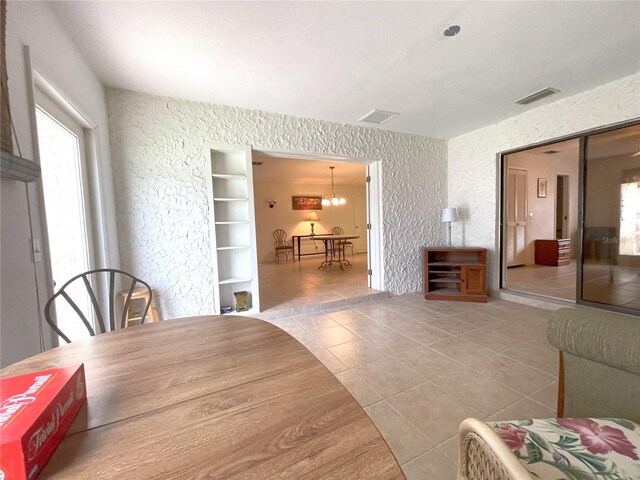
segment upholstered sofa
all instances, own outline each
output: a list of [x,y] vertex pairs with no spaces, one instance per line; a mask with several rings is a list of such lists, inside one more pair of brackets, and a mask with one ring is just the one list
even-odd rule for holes
[[552,315],[547,328],[548,341],[561,352],[560,396],[558,416],[581,417],[621,417],[640,423],[640,317],[584,308],[562,308]]
[[466,480],[498,480],[567,479],[572,480],[601,479],[640,479],[640,362],[640,317],[583,308],[564,308],[552,313],[547,329],[548,340],[560,351],[558,414],[556,419],[509,420],[485,423],[477,419],[468,419],[462,422],[459,431],[459,463],[458,478]]

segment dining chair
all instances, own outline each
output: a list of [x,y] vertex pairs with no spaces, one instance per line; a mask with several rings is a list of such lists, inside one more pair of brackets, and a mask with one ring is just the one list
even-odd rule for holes
[[[338,240],[336,243],[336,247],[338,250],[342,249],[343,251],[347,248],[351,248],[352,256],[354,256],[354,246],[353,242],[346,240]],[[337,227],[333,227],[332,231],[333,235],[342,235],[344,234],[344,230],[340,227],[336,226]]]
[[[62,332],[51,315],[55,310],[56,300],[62,298],[75,312],[91,336],[108,331],[116,331],[116,298],[122,294],[116,291],[116,279],[120,280],[120,285],[125,286],[130,281],[125,290],[123,309],[120,321],[119,328],[125,328],[128,324],[127,320],[130,304],[135,291],[137,297],[140,289],[136,290],[136,286],[140,284],[145,291],[143,307],[141,311],[139,324],[143,324],[153,300],[152,288],[144,281],[124,271],[106,268],[91,270],[77,275],[69,280],[47,301],[44,311],[46,321],[55,332],[68,343],[72,343],[69,337]],[[96,287],[101,276],[107,280],[109,294],[107,300],[108,304],[102,308],[97,298]],[[92,315],[90,311],[84,313],[78,304],[80,292],[86,293],[91,303],[96,322],[91,322]],[[72,298],[71,292],[77,285],[79,290],[75,290],[76,300]],[[105,313],[108,313],[108,330],[105,323]],[[85,286],[83,291],[80,281]]]
[[[281,229],[275,229],[272,235],[274,240],[274,248],[275,252],[276,262],[279,263],[279,258],[281,254],[285,254],[285,259],[288,260],[289,253],[293,253],[294,245],[287,240],[287,232]],[[295,255],[292,255],[294,263],[295,261]]]

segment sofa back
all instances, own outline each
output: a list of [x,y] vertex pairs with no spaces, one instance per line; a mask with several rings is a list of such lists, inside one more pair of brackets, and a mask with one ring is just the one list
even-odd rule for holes
[[626,418],[640,423],[640,317],[592,309],[577,307],[560,309],[551,316],[547,328],[547,335],[549,342],[563,352],[564,374],[564,417],[575,417]]

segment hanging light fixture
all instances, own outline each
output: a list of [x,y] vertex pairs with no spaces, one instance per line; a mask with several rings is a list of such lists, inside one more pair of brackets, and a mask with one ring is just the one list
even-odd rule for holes
[[323,206],[327,206],[332,205],[337,206],[346,204],[346,199],[340,195],[336,194],[334,190],[334,165],[330,167],[331,175],[331,194],[327,193],[323,195],[321,204],[322,203]]

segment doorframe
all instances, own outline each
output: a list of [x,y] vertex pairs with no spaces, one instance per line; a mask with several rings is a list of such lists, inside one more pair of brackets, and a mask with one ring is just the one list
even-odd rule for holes
[[367,166],[367,176],[369,176],[367,202],[367,222],[372,227],[368,229],[369,241],[369,246],[367,254],[368,269],[372,271],[368,281],[370,288],[383,291],[385,287],[384,282],[383,232],[382,225],[383,218],[382,213],[382,161],[363,157],[351,157],[319,153],[304,152],[293,150],[252,147],[253,151],[262,155],[279,158],[294,158],[304,160],[336,161],[348,163],[361,164]]
[[[29,118],[32,133],[31,141],[34,163],[41,164],[36,114],[36,99],[35,90],[39,89],[61,109],[81,126],[84,132],[85,150],[85,164],[87,180],[86,186],[89,205],[88,215],[91,219],[91,241],[92,259],[96,266],[120,268],[117,238],[117,230],[115,226],[115,208],[107,195],[108,184],[111,180],[111,171],[102,165],[99,152],[100,138],[99,127],[86,116],[71,100],[72,96],[67,96],[61,92],[33,66],[29,45],[24,45],[23,50]],[[43,324],[41,316],[45,301],[54,293],[54,289],[49,251],[50,252],[45,214],[42,182],[35,182],[34,189],[31,193],[35,193],[36,201],[31,203],[31,221],[34,235],[39,235],[42,241],[43,261],[42,273],[45,285],[40,285],[36,280],[36,296],[40,305],[38,309],[39,323]],[[43,349],[47,349],[58,345],[58,338],[50,328],[44,341]],[[97,286],[99,301],[104,301],[109,297],[108,284]],[[27,187],[27,196],[29,200],[29,187]]]
[[[504,178],[506,165],[506,156],[535,148],[546,146],[565,141],[579,139],[578,204],[578,226],[576,252],[576,295],[575,304],[605,310],[637,315],[637,313],[624,308],[582,300],[581,293],[583,275],[582,268],[582,252],[584,229],[584,196],[586,178],[585,171],[585,157],[586,137],[640,124],[640,116],[627,120],[609,124],[549,139],[523,146],[496,152],[496,172],[497,211],[496,220],[496,254],[493,266],[499,272],[497,290],[514,291],[503,285],[506,279],[506,255],[504,234],[505,210],[505,199],[506,191]],[[536,295],[542,298],[550,298],[551,297]]]

